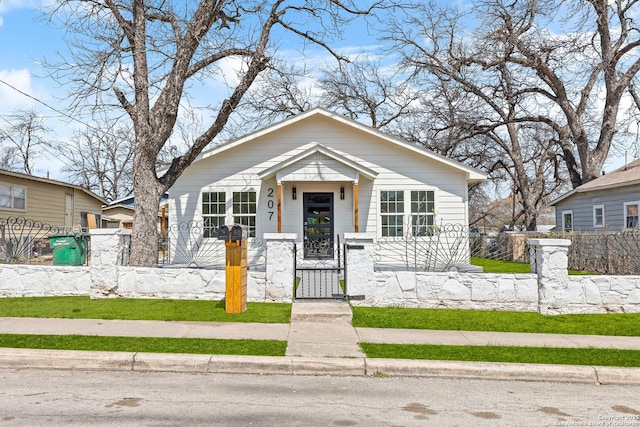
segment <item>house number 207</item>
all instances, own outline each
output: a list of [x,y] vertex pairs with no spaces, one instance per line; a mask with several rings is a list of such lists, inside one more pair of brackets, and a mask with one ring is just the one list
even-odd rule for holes
[[274,188],[268,188],[267,191],[267,208],[270,210],[268,211],[269,217],[269,221],[271,221],[273,217],[275,212],[273,210],[275,205],[274,196]]

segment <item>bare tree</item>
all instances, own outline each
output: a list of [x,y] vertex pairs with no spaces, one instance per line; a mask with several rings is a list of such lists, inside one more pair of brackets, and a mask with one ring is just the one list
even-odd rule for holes
[[422,94],[410,86],[406,79],[390,66],[384,66],[378,61],[374,61],[364,55],[351,62],[339,65],[334,69],[326,70],[320,79],[320,86],[323,92],[320,98],[323,105],[337,110],[355,120],[359,120],[375,128],[388,131],[392,131],[402,127],[401,123],[406,119],[414,121],[419,113],[417,109]]
[[[231,128],[242,129],[244,135],[249,130],[255,130],[269,125],[275,122],[298,114],[318,105],[317,82],[311,75],[312,71],[294,64],[280,63],[272,61],[269,66],[247,93],[238,108],[238,121],[242,124]],[[232,132],[231,137],[242,136]]]
[[8,125],[0,129],[0,166],[7,169],[23,172],[30,175],[34,173],[34,161],[41,156],[44,149],[50,148],[52,144],[47,138],[50,129],[44,125],[44,119],[33,110],[22,110],[15,112],[12,116],[12,120],[8,121]]
[[81,186],[97,194],[107,201],[111,201],[130,196],[133,191],[132,168],[134,141],[134,136],[132,128],[126,125],[109,127],[105,125],[101,128],[94,127],[76,132],[69,143],[57,145],[57,151],[65,161],[65,165],[62,170],[70,176],[71,182]]
[[[640,10],[637,0],[609,2],[602,0],[572,0],[560,2],[529,0],[518,1],[486,0],[475,4],[471,17],[433,4],[419,6],[401,22],[396,21],[390,33],[395,48],[403,53],[405,64],[421,70],[449,76],[461,81],[478,78],[472,74],[479,70],[488,71],[508,68],[512,86],[517,93],[521,119],[543,123],[554,129],[573,187],[598,177],[619,126],[618,114],[622,98],[640,67],[640,34],[633,18]],[[577,31],[552,34],[549,27],[573,28]],[[482,81],[474,82],[490,96],[491,87],[484,87]],[[470,28],[471,22],[481,22],[477,29]]]
[[[359,9],[355,0],[310,0],[302,2],[291,0],[212,0],[190,1],[130,0],[65,0],[56,3],[53,16],[58,16],[70,32],[77,35],[70,53],[73,60],[63,61],[57,69],[57,77],[71,77],[78,86],[76,107],[93,97],[95,107],[108,107],[109,95],[114,95],[118,106],[124,109],[132,121],[135,137],[133,167],[133,180],[135,203],[131,264],[151,266],[157,262],[156,219],[161,196],[214,138],[221,133],[240,101],[259,76],[268,66],[275,53],[278,34],[301,37],[308,43],[328,49],[339,60],[341,55],[329,49],[330,36],[340,34],[340,27],[355,16],[368,14],[376,4],[364,10]],[[159,177],[156,170],[157,156],[169,140],[178,120],[179,106],[189,98],[189,88],[207,78],[218,78],[222,75],[231,83],[223,100],[215,104],[213,117],[204,130],[181,155],[173,159],[169,167]],[[222,72],[223,65],[229,65],[238,62],[237,76]]]

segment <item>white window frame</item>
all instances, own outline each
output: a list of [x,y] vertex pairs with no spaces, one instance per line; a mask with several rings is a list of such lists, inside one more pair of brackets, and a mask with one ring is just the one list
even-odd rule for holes
[[[400,238],[404,236],[405,230],[405,224],[406,202],[405,191],[396,189],[380,189],[378,193],[379,197],[378,203],[380,222],[380,236],[386,238]],[[391,201],[388,200],[384,202],[390,206],[391,204],[395,207],[393,212],[383,212],[383,200],[383,193],[389,193],[393,192],[397,194],[402,194],[402,203],[400,204],[397,200]],[[394,218],[395,224],[395,229],[393,235],[385,235],[385,229],[392,230],[394,225],[387,222],[386,228],[383,224],[383,218]],[[400,219],[400,225],[397,224],[398,216]],[[398,225],[400,230],[400,234],[398,234]],[[398,208],[403,209],[398,213]]]
[[[596,228],[604,228],[605,224],[605,207],[602,203],[601,205],[594,205],[593,208],[593,227]],[[597,220],[598,216],[596,211],[601,210],[601,223],[598,223]]]
[[[624,220],[623,225],[623,229],[636,228],[640,227],[640,201],[632,201],[630,202],[624,202],[623,207],[623,218]],[[635,226],[629,227],[628,224],[628,219],[629,217],[627,208],[632,205],[636,206],[639,214],[635,222]]]
[[[256,191],[233,191],[231,200],[233,219],[233,224],[241,224],[246,226],[248,237],[252,238],[256,236],[257,213],[258,205],[258,195]],[[240,199],[237,203],[236,201],[236,195],[239,195]],[[248,200],[244,200],[244,195],[248,195]],[[253,200],[251,200],[251,195],[253,195]]]
[[[6,210],[27,211],[27,187],[8,183],[4,182],[0,182],[0,187],[6,187],[8,190],[8,194],[3,194],[2,197],[8,198],[10,206],[0,206],[0,210]],[[19,200],[23,200],[23,207],[16,207],[16,194],[19,190],[23,192],[23,197],[19,198]]]
[[[201,194],[201,214],[203,222],[203,238],[217,238],[217,228],[226,223],[226,192],[217,190],[203,190]],[[210,209],[206,214],[205,203],[209,204],[209,208],[212,206],[223,206],[223,214],[218,210],[213,214]],[[214,202],[209,201],[205,202],[205,194],[209,194],[209,198],[211,194],[216,194],[217,199],[221,193],[222,195],[222,201],[218,200]],[[212,234],[216,231],[215,235]]]
[[[567,232],[573,231],[574,229],[574,221],[573,212],[572,210],[568,210],[566,211],[562,211],[561,216],[562,214],[561,220],[562,218],[562,231]],[[569,230],[568,228],[567,230],[565,218],[566,220],[566,215],[570,215],[571,219],[571,226]]]
[[[425,237],[433,234],[433,228],[435,224],[435,190],[409,190],[409,196],[411,223],[411,232],[414,237]],[[413,199],[414,192],[424,192],[426,196],[426,200],[424,205],[415,206],[415,202]],[[431,201],[429,196],[431,192]]]
[[[431,236],[431,229],[435,225],[436,217],[436,190],[431,188],[415,188],[404,190],[393,188],[382,188],[378,190],[378,214],[379,220],[378,235],[383,238],[402,238],[408,235],[415,237],[427,237]],[[402,194],[402,203],[391,201],[384,202],[395,206],[395,211],[383,212],[383,201],[382,199],[383,193],[395,192],[397,194]],[[415,208],[412,198],[413,192],[425,192],[427,196],[427,202],[425,209]],[[386,227],[384,225],[384,218],[391,218],[395,221],[401,220],[401,224],[389,224],[388,219]],[[394,235],[385,235],[385,228],[387,230],[395,230]],[[424,230],[424,234],[416,233],[416,229]],[[429,200],[429,193],[433,194],[433,200]]]

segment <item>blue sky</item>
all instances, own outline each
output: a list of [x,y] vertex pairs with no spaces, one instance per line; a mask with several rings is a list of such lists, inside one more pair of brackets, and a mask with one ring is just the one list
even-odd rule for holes
[[[0,73],[0,126],[5,125],[12,114],[17,110],[34,109],[45,118],[45,124],[52,129],[51,135],[54,139],[63,141],[71,137],[73,129],[83,125],[64,116],[66,90],[47,77],[48,71],[43,65],[43,61],[55,62],[59,59],[55,53],[67,50],[63,38],[63,31],[46,22],[46,18],[41,11],[44,5],[56,0],[0,0]],[[357,45],[357,50],[361,51],[366,50],[371,42],[359,44],[366,31],[363,27],[352,27],[341,47],[349,51],[350,45]],[[57,160],[37,163],[35,174],[43,176],[50,174],[52,178],[64,179],[58,170],[63,166]],[[221,85],[215,82],[209,82],[202,88],[212,93],[220,93]],[[288,39],[279,44],[282,49],[294,48]],[[306,57],[307,61],[312,62],[319,59]],[[23,92],[31,96],[24,96],[19,92]]]
[[[2,55],[0,57],[0,79],[9,83],[23,91],[51,102],[52,86],[45,80],[36,77],[46,75],[46,71],[40,64],[43,57],[60,48],[63,44],[58,34],[51,28],[46,28],[43,22],[38,21],[38,14],[27,6],[36,2],[0,0],[0,39]],[[34,102],[0,83],[0,112],[4,113],[10,108],[30,108]]]

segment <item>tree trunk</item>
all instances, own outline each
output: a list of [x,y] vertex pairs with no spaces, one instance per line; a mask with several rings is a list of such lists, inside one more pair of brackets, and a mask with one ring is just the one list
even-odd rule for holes
[[158,244],[159,240],[158,215],[161,198],[166,189],[157,179],[155,171],[154,161],[150,159],[142,153],[137,155],[134,161],[135,166],[134,183],[134,197],[135,201],[133,222],[134,226],[132,236],[132,249],[130,257],[131,265],[138,266],[156,266],[158,261]]

